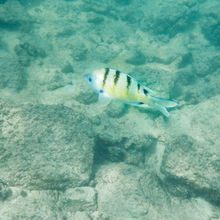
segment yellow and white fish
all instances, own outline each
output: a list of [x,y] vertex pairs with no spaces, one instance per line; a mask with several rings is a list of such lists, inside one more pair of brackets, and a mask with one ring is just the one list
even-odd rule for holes
[[106,100],[117,99],[121,100],[128,104],[136,106],[156,109],[163,113],[167,117],[169,117],[169,113],[166,108],[174,107],[177,106],[177,102],[170,100],[153,96],[153,91],[140,83],[135,79],[129,75],[122,72],[118,70],[111,68],[103,68],[86,75],[86,78],[91,85],[95,90],[99,92],[99,100],[102,102],[106,102]]

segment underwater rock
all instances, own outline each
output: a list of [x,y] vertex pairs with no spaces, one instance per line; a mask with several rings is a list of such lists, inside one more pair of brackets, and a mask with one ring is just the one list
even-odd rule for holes
[[0,180],[0,201],[4,201],[8,199],[12,194],[12,191],[5,183]]
[[[199,77],[197,73],[196,75],[192,68],[185,68],[177,73],[172,86],[171,85],[170,92],[170,97],[175,98],[173,99],[183,100],[188,104],[192,104],[194,105],[204,101],[220,93],[219,82],[220,84],[220,69],[218,68],[211,74],[207,74],[206,76],[200,77]],[[214,65],[217,67],[218,63]],[[215,62],[215,60],[212,61]]]
[[218,24],[209,25],[207,29],[207,26],[203,27],[203,32],[205,36],[212,44],[216,46],[220,46],[220,23],[216,23]]
[[29,189],[64,189],[70,187],[76,187],[88,183],[92,171],[93,159],[93,150],[94,142],[92,137],[92,131],[91,126],[86,117],[82,112],[73,111],[72,109],[59,105],[33,105],[29,104],[21,106],[9,106],[5,104],[1,104],[0,109],[0,121],[1,125],[0,142],[0,178],[10,186],[22,186]]
[[128,138],[124,137],[124,140],[128,140],[125,143],[124,148],[125,146],[125,162],[129,164],[138,165],[144,165],[146,164],[149,157],[154,153],[157,142],[157,139],[153,136],[151,134],[147,134],[145,135],[135,135],[132,137]]
[[70,188],[65,191],[66,192],[60,193],[59,198],[58,206],[61,207],[63,213],[74,213],[77,211],[84,211],[91,212],[95,211],[97,207],[96,200],[97,194],[96,196],[96,191],[91,187],[78,187],[70,189],[72,188]]
[[144,55],[141,51],[136,51],[132,57],[126,60],[126,62],[133,65],[137,65],[138,67],[138,65],[142,65],[146,63],[146,59]]
[[178,68],[182,68],[187,66],[191,64],[192,64],[193,58],[192,59],[192,54],[190,51],[189,53],[183,54],[181,58],[182,58],[178,65]]
[[20,44],[15,46],[14,50],[18,58],[19,63],[23,66],[29,66],[31,62],[32,61],[37,59],[38,58],[45,58],[46,56],[46,54],[44,50],[40,48],[36,48],[36,47],[27,42]]
[[126,108],[126,105],[123,103],[115,101],[116,102],[112,101],[110,105],[108,105],[107,109],[106,107],[106,112],[108,116],[114,118],[118,118],[122,116],[126,111],[125,112]]
[[74,70],[71,64],[69,63],[68,63],[64,66],[63,67],[61,71],[66,74],[71,73],[75,72],[74,71]]
[[1,4],[0,11],[0,28],[4,30],[11,31],[22,31],[29,32],[33,27],[32,28],[33,22],[33,20],[29,15],[24,7],[23,8],[19,2],[20,1],[9,0],[11,1],[3,1],[3,4]]
[[63,219],[86,220],[91,220],[90,213],[92,214],[96,212],[96,193],[94,188],[88,187],[80,187],[69,189],[64,192],[60,191],[44,190],[28,190],[20,188],[15,187],[11,187],[10,192],[10,196],[6,199],[2,201],[0,193],[0,214],[1,218],[5,220],[16,219],[22,219],[26,220],[35,218],[38,219]]
[[[104,163],[107,161],[115,161],[120,162],[124,161],[125,163],[134,165],[139,166],[144,166],[150,156],[154,152],[157,141],[153,134],[151,133],[150,128],[150,122],[149,125],[149,131],[147,127],[144,133],[143,131],[138,129],[138,125],[131,121],[129,115],[124,117],[111,119],[107,120],[102,120],[107,117],[100,114],[100,124],[95,128],[96,132],[96,139],[94,160],[96,164]],[[122,129],[122,124],[125,129]]]
[[0,201],[0,213],[1,219],[7,220],[14,219],[25,219],[23,220],[32,219],[56,219],[57,215],[56,201],[57,193],[50,191],[25,191],[21,189],[14,187],[12,187],[12,193],[11,197],[7,200],[3,202]]
[[98,193],[98,211],[105,214],[108,218],[107,219],[121,220],[124,219],[139,219],[137,220],[147,219],[148,205],[139,186],[138,180],[142,172],[138,169],[132,166],[126,165],[122,163],[112,163],[107,165],[102,166],[98,171],[96,175],[95,180],[97,184],[96,189]]
[[87,105],[98,102],[98,94],[96,94],[92,88],[90,88],[86,90],[85,90],[83,86],[86,84],[79,84],[81,85],[77,88],[78,90],[78,92],[75,97],[75,100],[80,103]]
[[207,40],[213,45],[217,47],[220,46],[220,20],[219,11],[219,7],[217,6],[219,3],[218,1],[214,0],[210,2],[206,1],[200,7],[200,12],[201,16],[200,20],[201,24],[201,28],[202,32]]
[[166,186],[157,176],[149,166],[147,169],[140,169],[130,165],[126,165],[122,163],[112,163],[104,165],[98,169],[95,177],[96,187],[98,194],[98,212],[104,214],[109,219],[119,220],[128,219],[136,219],[140,220],[149,219],[153,220],[164,219],[176,219],[180,220],[191,219],[192,215],[194,220],[206,220],[217,215],[215,213],[212,209],[212,206],[202,199],[192,199],[184,200],[181,198],[174,196],[168,192]]
[[[68,85],[72,85],[73,83],[73,81],[71,75],[68,76],[61,72],[57,70],[54,70],[53,75],[53,77],[51,77],[51,80],[46,81],[47,88],[49,91],[53,91],[58,89],[61,88],[62,88]],[[52,73],[52,70],[51,71]]]
[[[220,90],[219,25],[219,13],[218,0],[146,1],[117,0],[85,1],[70,0],[60,1],[0,0],[0,86],[1,92],[0,99],[22,102],[47,103],[48,105],[19,105],[0,104],[0,219],[7,220],[15,219],[112,220],[182,220],[189,219],[198,220],[219,219],[220,212],[213,213],[214,208],[219,209],[220,198],[219,155],[219,98]],[[155,91],[155,95],[178,100],[179,107],[170,110],[170,119],[165,119],[160,113],[113,102],[103,108],[97,103],[98,95],[83,84],[83,74],[98,66],[109,66],[133,72],[133,76]],[[11,93],[12,89],[20,92]],[[52,105],[56,103],[63,105]]]
[[67,219],[71,219],[76,220],[74,219],[79,220],[92,220],[92,219],[87,213],[79,211],[78,211],[73,215],[71,215],[67,217]]
[[193,53],[193,67],[194,71],[197,75],[202,77],[203,76],[210,75],[219,69],[220,71],[220,57],[218,53],[216,52],[208,52],[206,49],[206,52],[202,51],[195,51],[195,53]]
[[4,55],[0,56],[0,89],[9,88],[16,90],[14,91],[19,91],[25,87],[27,82],[27,75],[25,69],[21,67],[21,65],[17,62],[16,57],[10,56],[2,56]]
[[[219,145],[220,141],[219,137],[220,129],[220,124],[219,111],[220,107],[219,96],[216,96],[195,106],[186,106],[179,110],[172,112],[172,117],[168,131],[171,135],[166,142],[166,146],[161,166],[161,172],[164,174],[169,185],[175,184],[185,186],[180,189],[188,193],[188,197],[202,197],[212,202],[216,203],[220,203],[220,174],[219,170],[220,164],[220,154]],[[172,192],[176,195],[180,193],[175,190]]]
[[106,63],[110,62],[113,58],[117,56],[118,52],[119,54],[118,48],[116,48],[115,49],[114,44],[104,44],[106,45],[101,45],[95,48],[93,49],[95,50],[90,51],[89,55],[91,60],[91,58],[97,60],[97,61],[102,63]]
[[184,199],[176,197],[170,194],[163,182],[159,179],[157,175],[148,169],[144,173],[139,180],[139,186],[142,192],[144,197],[148,204],[148,209],[147,218],[141,218],[144,219],[156,220],[161,219],[174,219],[183,220],[188,219],[199,220],[203,220],[212,219],[212,217],[218,216],[213,209],[213,207],[207,202],[200,198],[194,199]]
[[98,25],[102,24],[105,20],[103,16],[98,15],[94,13],[92,13],[92,15],[91,13],[89,17],[88,15],[88,23],[95,25]]
[[[134,11],[134,7],[132,3],[129,8],[127,5],[123,7],[126,7],[126,10],[120,10],[119,17],[120,15],[120,19],[121,19],[126,23],[130,25],[135,25],[133,26],[138,27],[141,23],[143,19],[144,15],[144,10],[143,12],[142,7],[136,7]],[[120,2],[122,2],[121,0]]]
[[75,42],[73,42],[73,45],[72,43],[70,50],[71,48],[71,53],[70,55],[74,61],[81,62],[86,60],[87,59],[88,49],[85,44],[86,43],[84,43],[81,41],[77,42],[79,41]]
[[141,26],[143,31],[148,31],[152,33],[156,36],[162,34],[168,35],[173,38],[177,33],[183,32],[188,29],[193,27],[193,24],[198,15],[198,12],[196,6],[196,1],[176,1],[172,0],[166,1],[158,0],[156,1],[151,1],[146,4],[146,8],[147,14],[145,14],[145,19],[142,20],[142,24]]

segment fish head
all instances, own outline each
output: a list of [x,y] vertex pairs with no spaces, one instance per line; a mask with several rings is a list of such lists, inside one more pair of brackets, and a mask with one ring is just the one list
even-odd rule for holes
[[96,80],[97,82],[96,78],[97,79],[96,75],[92,72],[92,73],[85,74],[84,77],[84,78],[93,89],[97,90]]
[[84,77],[89,84],[91,86],[96,90],[100,90],[103,80],[104,73],[103,70],[97,70],[95,71],[94,71],[85,75]]

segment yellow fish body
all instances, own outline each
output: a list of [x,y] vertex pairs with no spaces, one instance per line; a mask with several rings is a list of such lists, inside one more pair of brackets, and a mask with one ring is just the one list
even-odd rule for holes
[[86,76],[87,79],[94,89],[98,91],[100,99],[118,99],[124,101],[125,103],[141,107],[148,107],[157,109],[163,113],[168,118],[169,114],[165,107],[174,107],[178,104],[176,102],[171,100],[155,97],[152,95],[153,91],[140,83],[135,79],[129,75],[118,70],[111,68],[102,68],[104,69],[97,70]]

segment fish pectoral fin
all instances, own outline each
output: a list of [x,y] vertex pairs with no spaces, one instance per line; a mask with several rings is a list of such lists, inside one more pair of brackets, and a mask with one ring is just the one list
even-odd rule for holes
[[98,97],[99,104],[104,105],[102,106],[106,106],[111,102],[111,98],[106,94],[105,94],[103,90],[100,90],[99,93],[99,99]]
[[149,105],[145,103],[141,102],[128,102],[125,104],[127,104],[139,107],[149,108]]

